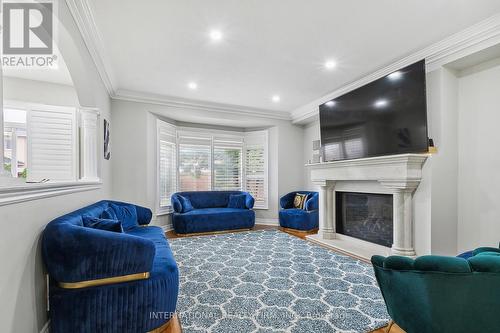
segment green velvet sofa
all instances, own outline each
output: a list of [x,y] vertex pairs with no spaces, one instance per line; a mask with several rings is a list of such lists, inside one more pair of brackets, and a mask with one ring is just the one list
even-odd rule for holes
[[474,251],[472,256],[467,259],[454,257],[432,256],[424,256],[413,259],[405,257],[393,256],[388,257],[376,256],[372,257],[372,262],[377,280],[387,307],[388,312],[395,323],[408,333],[443,333],[500,332],[500,250],[496,248],[479,248]]

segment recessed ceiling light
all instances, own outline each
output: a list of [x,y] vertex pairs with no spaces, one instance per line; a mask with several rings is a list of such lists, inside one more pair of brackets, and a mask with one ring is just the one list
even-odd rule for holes
[[331,70],[335,68],[337,64],[336,63],[336,62],[332,60],[327,60],[329,61],[326,61],[324,65],[327,70]]
[[198,86],[196,82],[189,82],[188,84],[188,88],[192,90],[196,90]]
[[375,101],[374,106],[377,108],[382,108],[386,107],[389,103],[388,100],[384,99],[380,99]]
[[218,41],[222,40],[223,36],[222,32],[220,30],[214,29],[210,31],[209,35],[212,41]]
[[392,73],[387,76],[390,80],[395,81],[401,79],[401,78],[403,75],[404,74],[400,71],[397,71]]
[[275,95],[273,96],[272,97],[272,101],[276,103],[280,102],[280,97],[279,95]]
[[325,103],[326,106],[331,107],[335,106],[336,102],[334,101],[329,101]]

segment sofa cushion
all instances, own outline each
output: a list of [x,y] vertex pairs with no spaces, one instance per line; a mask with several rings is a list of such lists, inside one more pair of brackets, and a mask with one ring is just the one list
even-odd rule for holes
[[123,230],[121,223],[119,220],[107,219],[103,219],[86,215],[82,216],[83,222],[83,226],[91,228],[103,230],[107,231],[118,232],[120,233],[124,231]]
[[179,200],[181,204],[181,212],[184,213],[192,211],[194,209],[190,200],[190,199],[184,196],[179,195]]
[[152,241],[155,247],[155,255],[152,269],[150,273],[153,278],[160,274],[171,273],[177,273],[177,265],[164,232],[160,227],[154,226],[148,226],[146,227],[136,227],[129,230],[127,234],[145,238]]
[[117,205],[112,203],[110,206],[114,211],[118,219],[121,223],[124,231],[127,231],[133,228],[138,226],[136,209],[134,205]]
[[255,211],[247,209],[225,208],[205,208],[201,209],[195,209],[189,212],[183,214],[173,213],[173,223],[174,229],[178,234],[197,233],[238,229],[248,229],[253,228],[255,221]]
[[115,212],[112,207],[108,207],[101,213],[100,217],[104,219],[107,219],[118,220],[118,218]]
[[246,207],[246,195],[244,194],[231,194],[229,197],[228,208],[245,209]]

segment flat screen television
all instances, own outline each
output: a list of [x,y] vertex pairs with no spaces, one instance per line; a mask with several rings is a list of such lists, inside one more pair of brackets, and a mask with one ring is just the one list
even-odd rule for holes
[[323,104],[319,106],[321,141],[324,161],[330,161],[408,153],[420,153],[428,151],[425,60],[422,60]]

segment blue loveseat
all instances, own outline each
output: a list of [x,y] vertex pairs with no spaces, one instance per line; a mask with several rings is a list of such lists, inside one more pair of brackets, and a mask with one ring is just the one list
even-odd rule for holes
[[[316,229],[319,227],[319,210],[318,192],[304,191],[295,191],[287,194],[280,198],[280,203],[281,209],[279,212],[279,218],[280,226],[286,228],[294,229],[302,231],[308,231]],[[298,193],[308,195],[303,209],[294,208],[293,204],[295,196]]]
[[[254,199],[249,193],[240,191],[198,191],[194,192],[180,192],[173,194],[171,199],[174,212],[172,217],[174,230],[178,234],[185,234],[215,232],[242,229],[250,229],[254,227],[255,223],[255,213],[252,209],[254,204]],[[229,208],[231,196],[241,198],[237,208]]]
[[[101,201],[55,219],[46,226],[42,238],[42,253],[50,279],[50,305],[51,333],[100,332],[148,332],[165,324],[175,312],[178,293],[179,281],[178,268],[162,228],[148,225],[152,216],[151,210],[143,207],[112,201]],[[112,214],[115,208],[126,206],[134,223],[127,226],[123,232],[108,231],[84,226],[84,221],[94,217],[102,217],[104,211]]]

